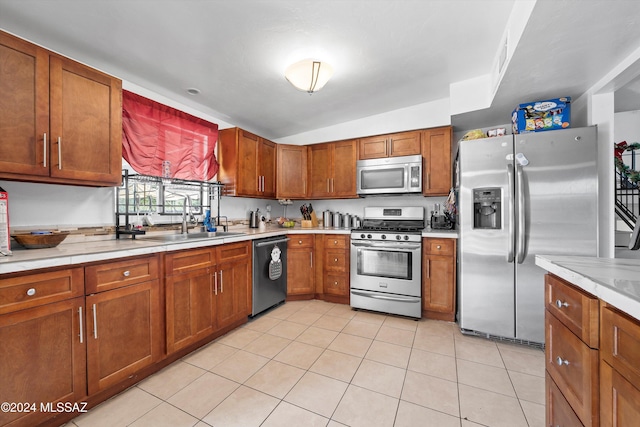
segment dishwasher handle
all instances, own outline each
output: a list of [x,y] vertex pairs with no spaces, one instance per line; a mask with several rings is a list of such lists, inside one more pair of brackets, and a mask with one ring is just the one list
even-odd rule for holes
[[254,247],[258,248],[261,247],[267,246],[279,243],[284,243],[290,240],[289,238],[283,238],[285,239],[274,240],[263,242],[254,243]]

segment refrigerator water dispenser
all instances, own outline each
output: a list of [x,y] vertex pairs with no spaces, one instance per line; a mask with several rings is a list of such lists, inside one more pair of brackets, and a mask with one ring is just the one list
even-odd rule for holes
[[474,229],[500,229],[502,225],[501,216],[501,188],[483,188],[473,189],[474,211]]

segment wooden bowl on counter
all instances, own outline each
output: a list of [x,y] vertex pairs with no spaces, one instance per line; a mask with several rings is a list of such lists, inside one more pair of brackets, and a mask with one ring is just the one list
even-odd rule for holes
[[27,249],[51,248],[56,246],[62,242],[66,238],[69,233],[67,232],[36,232],[38,233],[22,234],[11,235],[16,242]]

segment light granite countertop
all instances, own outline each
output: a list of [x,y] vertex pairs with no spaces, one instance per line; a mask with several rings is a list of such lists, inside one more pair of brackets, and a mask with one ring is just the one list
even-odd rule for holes
[[543,255],[536,255],[536,264],[549,272],[573,284],[635,318],[640,321],[640,260],[599,258],[590,257]]
[[[73,242],[64,242],[55,248],[37,249],[31,249],[15,248],[12,256],[0,256],[0,274],[4,274],[67,265],[74,265],[141,255],[217,245],[288,234],[351,234],[351,229],[317,228],[302,228],[298,226],[291,228],[285,228],[274,226],[268,226],[266,230],[252,229],[245,226],[229,228],[230,232],[240,232],[245,234],[225,237],[172,242],[150,239],[151,233],[132,239],[124,235],[119,241],[112,237],[105,240],[77,239]],[[457,231],[424,229],[422,237],[447,238],[458,238]],[[161,233],[153,233],[154,236]]]

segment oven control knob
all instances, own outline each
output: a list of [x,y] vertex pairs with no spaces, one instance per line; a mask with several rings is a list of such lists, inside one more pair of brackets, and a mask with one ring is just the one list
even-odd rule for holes
[[360,237],[360,238],[364,239],[365,238],[365,234],[361,234]]
[[383,234],[381,237],[384,241],[386,239],[386,235]]
[[369,234],[368,233],[367,238],[371,239],[373,237],[371,236],[373,235]]
[[396,240],[401,240],[401,236],[400,235],[396,235]]
[[404,238],[404,240],[409,240],[409,236],[407,235],[405,235]]

